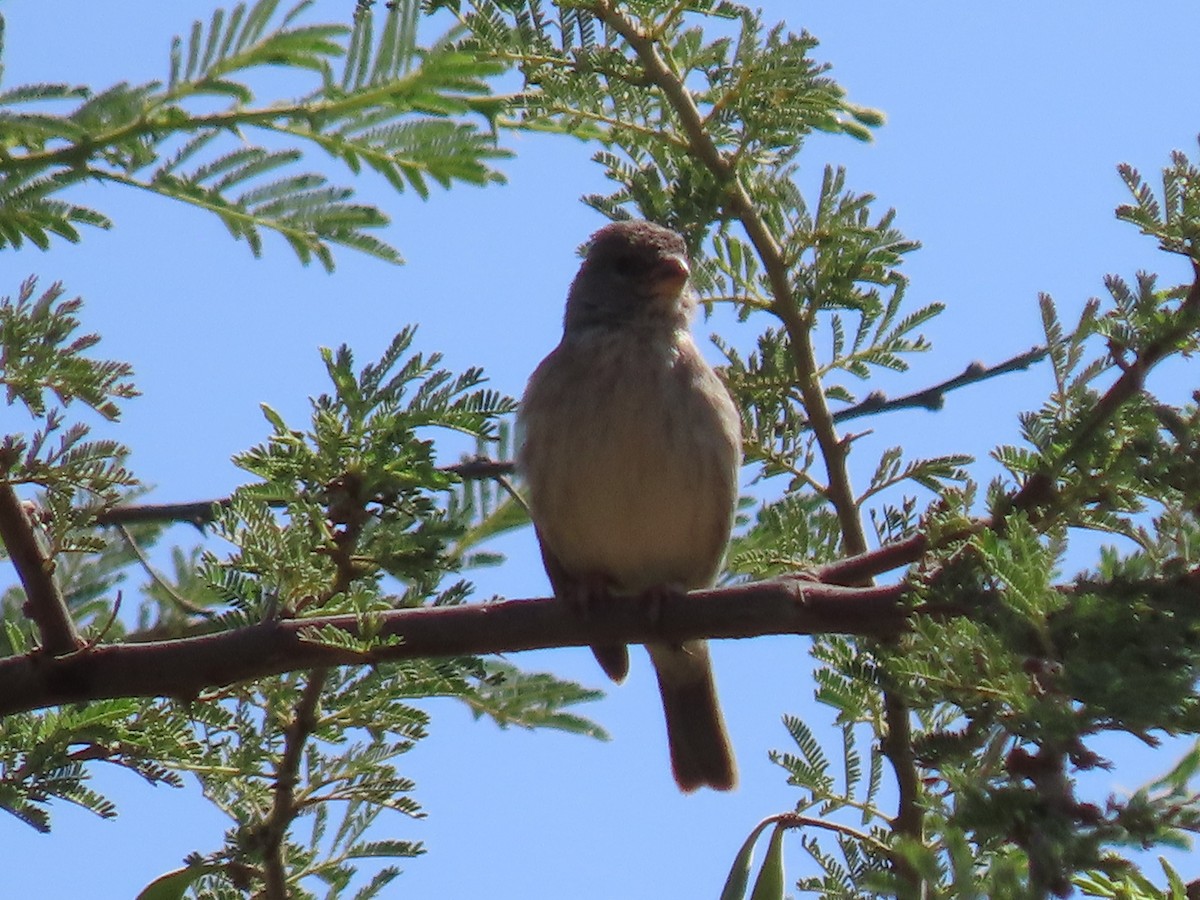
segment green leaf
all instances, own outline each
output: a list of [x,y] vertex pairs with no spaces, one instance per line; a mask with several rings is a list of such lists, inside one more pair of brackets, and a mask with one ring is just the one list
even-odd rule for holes
[[743,900],[748,886],[754,846],[763,830],[771,824],[772,820],[768,819],[758,824],[742,844],[734,860],[720,896],[720,900]]
[[211,864],[194,864],[165,874],[150,882],[137,896],[136,900],[181,900],[189,888],[207,874],[220,870],[219,866]]
[[786,828],[777,824],[771,834],[766,855],[750,896],[750,900],[783,900],[785,885],[783,858],[783,836]]

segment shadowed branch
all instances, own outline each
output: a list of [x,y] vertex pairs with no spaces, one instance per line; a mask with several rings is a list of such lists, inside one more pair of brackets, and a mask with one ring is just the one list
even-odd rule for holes
[[37,652],[0,660],[0,716],[71,702],[128,696],[194,698],[208,689],[287,672],[337,665],[362,665],[402,659],[491,654],[602,643],[643,643],[649,640],[682,641],[697,638],[741,638],[772,634],[837,633],[883,635],[900,632],[908,614],[900,603],[906,586],[847,588],[792,579],[754,583],[661,599],[656,608],[639,597],[615,597],[605,604],[604,616],[580,617],[567,605],[553,599],[513,600],[499,603],[386,611],[378,615],[379,637],[397,636],[401,641],[363,653],[319,643],[312,635],[328,625],[358,636],[361,623],[352,615],[276,620],[223,633],[154,642],[100,645],[55,659]]
[[24,613],[37,627],[43,650],[52,655],[70,653],[78,649],[82,643],[58,586],[54,581],[52,563],[40,545],[28,512],[11,485],[0,481],[0,537],[21,581],[26,597]]

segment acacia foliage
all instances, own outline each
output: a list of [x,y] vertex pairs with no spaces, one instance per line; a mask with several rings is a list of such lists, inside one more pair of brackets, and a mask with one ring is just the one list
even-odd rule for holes
[[[331,267],[337,244],[397,262],[400,255],[369,232],[387,223],[383,212],[302,167],[316,148],[353,173],[372,168],[397,190],[498,180],[499,135],[516,128],[588,139],[614,190],[583,200],[607,216],[655,218],[686,235],[702,300],[730,304],[758,333],[749,354],[718,338],[744,418],[746,462],[782,488],[739,533],[728,559],[728,580],[822,575],[861,557],[854,583],[902,569],[912,627],[884,641],[822,635],[812,645],[818,702],[834,711],[838,739],[827,747],[799,713],[783,718],[792,745],[773,754],[794,791],[736,853],[724,897],[782,897],[789,830],[813,864],[794,886],[816,896],[1040,896],[1080,888],[1101,897],[1156,895],[1126,848],[1179,844],[1200,825],[1194,750],[1129,798],[1081,796],[1072,776],[1107,764],[1091,747],[1103,732],[1126,732],[1154,747],[1161,734],[1197,736],[1197,408],[1150,394],[1145,377],[1160,361],[1194,352],[1200,319],[1200,281],[1162,288],[1153,274],[1107,278],[1108,294],[1069,323],[1042,297],[1045,346],[1022,364],[1046,358],[1056,389],[1021,421],[1023,443],[995,449],[1006,475],[977,486],[967,456],[907,460],[902,445],[883,452],[865,488],[854,488],[839,420],[893,407],[859,388],[877,370],[904,371],[938,305],[909,309],[902,263],[917,245],[837,168],[828,170],[814,198],[796,186],[796,164],[814,130],[868,140],[882,114],[851,102],[814,54],[816,39],[787,32],[735,3],[586,0],[360,5],[350,25],[305,24],[310,10],[263,1],[214,13],[171,47],[164,81],[94,90],[71,85],[0,85],[0,248],[42,247],[111,221],[66,199],[83,178],[134,186],[211,211],[258,255],[264,230],[280,233],[301,259]],[[5,655],[35,655],[55,641],[85,654],[100,646],[248,628],[283,617],[315,620],[305,638],[364,658],[388,644],[377,621],[384,610],[465,603],[462,566],[497,561],[485,539],[525,521],[504,480],[465,485],[437,459],[430,426],[465,432],[503,456],[509,400],[481,386],[481,372],[448,373],[403,330],[379,361],[358,367],[348,347],[324,354],[330,386],[301,428],[266,408],[267,439],[235,459],[252,480],[199,518],[234,549],[176,551],[174,574],[156,573],[130,615],[117,615],[117,581],[161,530],[153,523],[100,529],[96,520],[137,494],[121,445],[91,439],[74,414],[80,402],[113,419],[133,390],[127,365],[88,356],[97,339],[77,336],[79,304],[27,281],[0,308],[5,387],[31,423],[0,446],[3,489],[37,504],[0,507],[10,556],[24,533],[54,567],[17,567],[23,583],[5,595]],[[8,716],[0,724],[0,805],[36,827],[49,827],[48,803],[64,799],[109,816],[115,807],[87,785],[88,767],[104,761],[171,785],[189,771],[233,823],[221,847],[152,882],[146,896],[316,896],[376,896],[399,872],[391,865],[359,875],[362,859],[410,857],[420,845],[375,834],[383,811],[420,814],[399,764],[427,724],[414,698],[451,695],[501,722],[603,735],[570,707],[595,695],[576,686],[477,657],[307,671],[214,689],[184,702],[123,698]],[[1133,198],[1117,215],[1200,267],[1200,175],[1187,155],[1172,155],[1158,191],[1128,166],[1120,170]],[[1067,578],[1061,572],[1080,529],[1122,536],[1129,551],[1106,550]],[[261,102],[252,75],[270,65],[311,81],[295,101]],[[442,38],[423,39],[422,12],[460,22]],[[766,861],[756,874],[749,865],[755,837],[771,828]],[[492,78],[513,70],[519,91],[494,97]],[[355,616],[354,633],[320,624],[335,612]],[[966,388],[1000,368],[966,373],[944,389]],[[1183,878],[1166,866],[1166,892],[1184,897]]]

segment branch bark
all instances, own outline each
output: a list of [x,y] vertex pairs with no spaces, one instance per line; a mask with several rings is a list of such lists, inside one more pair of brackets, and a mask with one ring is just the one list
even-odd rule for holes
[[72,702],[131,696],[193,699],[208,689],[287,672],[339,665],[361,665],[408,658],[491,654],[601,643],[644,643],[649,640],[678,642],[698,638],[742,638],[773,634],[841,633],[880,636],[896,634],[905,628],[907,613],[899,603],[907,587],[901,584],[866,588],[848,588],[793,579],[753,583],[665,598],[655,607],[638,597],[612,598],[601,616],[582,618],[554,599],[514,600],[499,603],[389,611],[380,615],[379,635],[400,637],[400,643],[361,653],[317,643],[312,631],[328,625],[359,635],[359,622],[351,615],[277,620],[218,634],[137,644],[100,645],[56,658],[40,652],[0,660],[0,716]]
[[65,601],[52,575],[53,563],[43,551],[23,504],[9,482],[0,482],[0,536],[21,581],[27,598],[23,612],[36,624],[44,653],[54,656],[75,652],[83,643],[76,629]]
[[288,900],[286,841],[288,830],[297,814],[296,788],[299,783],[303,752],[306,743],[317,727],[320,701],[328,675],[327,668],[311,672],[293,712],[293,718],[284,731],[285,745],[273,779],[272,806],[261,833],[264,859],[263,874],[266,900]]

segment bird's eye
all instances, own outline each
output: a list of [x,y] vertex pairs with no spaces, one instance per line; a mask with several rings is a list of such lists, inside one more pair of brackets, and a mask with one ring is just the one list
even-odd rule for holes
[[637,261],[634,256],[627,254],[621,254],[614,258],[612,265],[615,272],[622,277],[627,277],[635,274],[637,266]]

